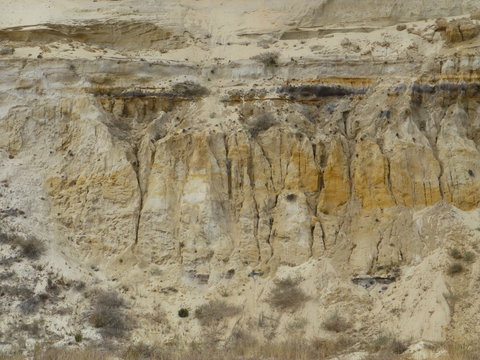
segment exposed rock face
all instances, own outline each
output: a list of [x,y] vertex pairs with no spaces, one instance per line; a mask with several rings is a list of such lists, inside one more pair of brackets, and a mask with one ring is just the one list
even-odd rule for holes
[[473,22],[467,19],[463,19],[459,20],[454,20],[449,23],[446,28],[446,34],[448,41],[452,43],[464,41],[469,40],[477,36],[479,32],[480,27]]
[[[332,310],[342,310],[353,324],[350,336],[373,337],[386,330],[406,339],[440,341],[465,336],[456,324],[466,321],[475,329],[479,315],[460,301],[463,312],[454,311],[453,294],[473,292],[479,263],[465,265],[468,269],[455,282],[446,273],[449,247],[473,252],[479,237],[480,169],[479,26],[475,18],[411,23],[401,32],[395,25],[435,16],[457,16],[474,9],[475,1],[452,2],[414,1],[362,1],[352,19],[343,11],[352,1],[303,1],[295,5],[272,1],[271,8],[248,2],[243,7],[227,3],[231,24],[213,21],[226,11],[208,7],[208,1],[163,4],[169,15],[155,20],[148,10],[159,10],[153,2],[138,6],[138,17],[129,17],[131,1],[118,2],[119,21],[105,19],[110,11],[100,1],[98,17],[89,6],[77,9],[61,22],[62,14],[53,12],[48,22],[40,11],[35,27],[2,19],[1,46],[15,51],[0,51],[0,172],[2,209],[22,208],[26,218],[5,215],[4,226],[39,235],[49,244],[50,253],[43,265],[52,267],[74,279],[96,269],[85,282],[122,291],[141,325],[133,334],[145,340],[185,338],[202,340],[202,327],[193,319],[178,319],[179,307],[192,307],[221,295],[244,309],[244,318],[226,319],[219,339],[226,340],[234,327],[240,328],[265,317],[271,322],[250,331],[260,339],[279,338],[290,331],[288,325],[296,316],[309,318],[302,335],[333,336],[320,325]],[[285,315],[269,306],[267,296],[277,278],[298,276],[310,298],[306,305]],[[351,282],[351,277],[366,274],[395,277],[395,283],[365,289]],[[78,329],[89,304],[68,294],[66,302],[80,309],[63,323],[70,330]],[[155,322],[151,310],[161,303],[172,326]],[[52,326],[49,330],[61,339],[61,331]],[[92,340],[99,335],[89,327]],[[273,55],[276,61],[259,61]],[[251,17],[242,14],[251,6]],[[209,10],[213,20],[204,17]]]

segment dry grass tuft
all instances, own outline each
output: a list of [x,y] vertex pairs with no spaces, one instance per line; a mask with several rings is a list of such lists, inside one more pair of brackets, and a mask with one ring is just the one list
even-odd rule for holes
[[90,323],[96,328],[100,328],[103,335],[110,337],[124,337],[130,329],[131,327],[130,321],[124,312],[125,302],[117,293],[111,291],[109,292],[102,291],[97,293],[92,302],[93,308],[90,314],[89,319]]
[[323,326],[326,330],[338,333],[343,332],[347,330],[351,327],[351,324],[345,320],[342,316],[339,315],[337,311],[336,311],[330,315],[323,323]]
[[148,345],[140,343],[133,345],[129,346],[126,351],[122,355],[122,359],[127,360],[153,359],[162,359],[162,354],[157,347]]
[[394,354],[387,354],[382,353],[378,354],[373,354],[368,356],[363,360],[398,360],[403,359],[405,358],[400,355]]
[[452,263],[454,264],[450,264],[447,270],[447,274],[451,276],[454,275],[461,273],[464,271],[464,268],[462,264],[460,263]]
[[475,343],[473,344],[448,344],[447,349],[447,354],[443,357],[440,358],[440,360],[476,360],[480,359],[480,345]]
[[91,349],[76,349],[74,350],[68,349],[46,348],[48,349],[36,351],[34,357],[35,360],[104,360],[108,358],[105,354],[97,350]]
[[198,307],[195,311],[195,316],[199,321],[202,326],[210,326],[221,321],[222,319],[232,317],[240,313],[241,309],[237,306],[225,303],[225,301],[214,300],[209,302]]
[[23,236],[18,235],[11,232],[8,233],[1,230],[0,235],[0,244],[10,244],[15,247],[19,247],[22,255],[30,259],[35,260],[45,253],[46,248],[44,243],[33,235],[23,237]]
[[246,355],[242,352],[246,349],[253,348],[258,346],[258,342],[256,338],[251,334],[247,331],[236,328],[232,333],[227,341],[227,348],[238,354],[243,356]]
[[474,253],[471,251],[467,251],[463,256],[464,261],[470,263],[475,261],[475,253]]
[[337,354],[346,352],[355,343],[352,338],[341,335],[334,340],[330,339],[329,340],[317,338],[310,341],[309,345],[310,349],[309,352],[312,356],[310,357],[316,359],[315,355],[319,356],[320,359],[327,358]]
[[25,238],[19,238],[18,243],[22,250],[22,255],[30,259],[34,260],[39,258],[45,251],[45,245],[40,240],[33,236],[29,236]]
[[0,231],[0,244],[6,244],[11,243],[13,239],[11,235],[10,234],[3,231]]
[[266,112],[261,114],[260,114],[251,120],[250,119],[249,126],[249,131],[252,136],[255,137],[260,133],[267,130],[271,127],[277,124],[277,122],[272,114]]
[[452,258],[457,259],[457,260],[462,259],[462,255],[459,249],[455,248],[453,248],[449,250],[449,254]]
[[261,63],[266,67],[274,67],[278,66],[279,53],[277,52],[266,52],[252,57],[251,59],[257,61]]
[[[339,336],[337,340],[294,338],[278,343],[257,343],[250,335],[242,330],[236,336],[242,339],[250,339],[232,344],[228,344],[225,348],[220,349],[208,344],[201,345],[194,343],[174,346],[158,345],[147,345],[142,343],[132,344],[116,350],[106,351],[90,348],[74,349],[38,348],[33,355],[34,360],[108,360],[112,359],[137,360],[247,360],[263,360],[267,359],[284,360],[325,360],[341,354],[347,354],[358,350],[358,344],[350,338]],[[479,345],[443,344],[447,351],[443,357],[434,357],[438,360],[478,360],[480,351]],[[409,359],[402,355],[385,351],[381,351],[375,354],[368,355],[364,360],[392,360]],[[27,356],[17,355],[0,355],[0,360],[26,360]],[[382,339],[376,340],[380,343],[391,342],[392,337],[387,336]]]
[[289,278],[277,280],[276,279],[274,288],[271,292],[267,300],[270,305],[280,310],[295,309],[302,307],[304,303],[308,300],[308,296],[305,293],[299,286],[299,279]]
[[0,360],[25,360],[25,357],[22,355],[6,355],[0,354]]
[[394,354],[399,355],[404,353],[408,349],[408,345],[406,342],[402,341],[393,335],[391,334],[385,334],[378,337],[373,341],[371,351],[378,353],[382,355]]

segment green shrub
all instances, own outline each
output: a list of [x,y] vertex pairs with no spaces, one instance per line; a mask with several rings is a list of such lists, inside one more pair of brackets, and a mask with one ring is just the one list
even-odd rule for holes
[[189,316],[189,310],[185,308],[181,308],[178,312],[178,316],[182,318],[185,318]]
[[460,263],[452,263],[454,264],[450,264],[447,270],[447,274],[449,275],[453,275],[458,274],[462,272],[463,272],[464,268],[462,264]]
[[299,279],[288,277],[288,278],[277,280],[275,282],[275,286],[268,297],[267,302],[272,306],[280,310],[295,309],[301,307],[308,300],[308,296],[304,292],[299,286]]
[[76,342],[78,343],[82,342],[83,338],[83,335],[80,333],[76,333],[74,336]]

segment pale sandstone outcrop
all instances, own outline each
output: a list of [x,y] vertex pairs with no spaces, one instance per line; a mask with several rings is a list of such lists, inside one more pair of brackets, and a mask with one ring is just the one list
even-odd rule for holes
[[[465,272],[454,278],[445,273],[451,261],[447,250],[457,246],[462,252],[477,251],[480,191],[480,131],[478,24],[471,20],[453,19],[408,24],[409,32],[399,32],[394,25],[428,17],[464,15],[451,3],[366,1],[356,5],[358,12],[344,14],[351,1],[268,2],[270,7],[251,1],[251,16],[245,16],[242,6],[227,5],[229,13],[206,2],[165,2],[159,17],[151,16],[159,4],[135,4],[130,0],[118,3],[119,20],[102,21],[112,11],[99,1],[95,8],[66,2],[78,19],[54,10],[48,23],[40,12],[37,26],[19,28],[1,18],[0,40],[16,50],[2,55],[0,101],[0,205],[2,226],[39,234],[48,242],[49,253],[38,268],[53,269],[71,279],[87,277],[87,286],[113,287],[124,294],[140,326],[133,331],[134,340],[202,340],[205,332],[194,318],[181,319],[176,315],[180,306],[192,310],[205,301],[221,297],[243,308],[242,315],[218,324],[216,337],[225,342],[234,330],[247,327],[261,342],[290,335],[293,321],[307,319],[300,336],[334,338],[321,324],[333,311],[343,312],[353,326],[345,335],[371,340],[386,330],[403,339],[438,341],[461,338],[467,330],[474,333],[480,322],[468,297],[474,295],[479,269],[478,262],[464,264]],[[84,329],[93,339],[100,334],[83,320],[89,305],[85,299],[66,291],[64,301],[77,310],[65,319],[51,312],[43,315],[52,320],[48,330],[59,335]],[[279,278],[294,277],[309,297],[302,307],[282,313],[268,304],[268,295]],[[367,275],[396,276],[395,282],[364,288],[351,282],[353,277]],[[13,316],[22,316],[14,299],[1,300]],[[264,65],[256,60],[267,52],[279,53],[275,62]],[[18,274],[31,286],[33,267]],[[38,293],[44,290],[46,278],[36,279]],[[462,9],[473,9],[476,1],[463,0]],[[133,4],[139,8],[136,19],[129,18]],[[1,329],[7,329],[11,317],[0,320]],[[13,256],[14,249],[2,249],[2,257]],[[161,306],[165,308],[164,322],[158,321]],[[457,305],[452,302],[456,294],[464,295]]]
[[454,43],[469,40],[477,36],[480,30],[479,26],[470,20],[468,19],[461,19],[459,20],[454,20],[449,22],[446,27],[446,37],[449,42]]

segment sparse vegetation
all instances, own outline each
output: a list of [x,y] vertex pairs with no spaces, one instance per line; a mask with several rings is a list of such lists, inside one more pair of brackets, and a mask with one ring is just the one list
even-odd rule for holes
[[83,335],[80,333],[76,333],[74,336],[76,342],[78,343],[82,342],[83,338]]
[[268,129],[276,124],[275,118],[274,118],[272,114],[268,113],[262,113],[254,118],[254,120],[250,122],[249,126],[249,130],[251,134],[251,135],[255,137],[257,135],[261,132],[268,130]]
[[189,310],[185,308],[181,308],[178,312],[178,316],[182,318],[185,318],[189,316]]
[[253,336],[247,331],[240,329],[236,328],[238,329],[233,330],[227,342],[228,347],[242,349],[251,347],[257,345],[257,339]]
[[452,263],[454,264],[450,264],[447,270],[447,274],[452,276],[460,273],[464,271],[464,268],[462,264],[460,263]]
[[279,54],[278,52],[266,52],[252,57],[251,59],[257,61],[261,63],[266,67],[274,67],[278,66],[278,62]]
[[84,290],[86,285],[84,281],[82,281],[76,280],[72,282],[73,289],[77,291],[81,291]]
[[173,95],[178,96],[186,97],[188,98],[205,96],[209,93],[208,89],[201,85],[190,81],[178,83],[172,86],[172,91]]
[[124,312],[125,303],[123,299],[116,293],[112,291],[106,292],[101,290],[94,298],[92,302],[93,308],[89,317],[90,322],[95,328],[100,328],[103,335],[110,337],[124,337],[130,329],[129,319]]
[[378,354],[372,354],[362,359],[365,360],[400,360],[405,358],[400,355],[394,354],[376,353]]
[[449,359],[458,360],[478,360],[480,352],[480,346],[476,343],[471,344],[447,344],[448,357],[442,357],[441,360],[451,360]]
[[31,289],[25,286],[19,285],[20,286],[6,285],[2,285],[0,288],[0,292],[4,295],[6,295],[14,297],[18,299],[24,300],[33,297],[34,293]]
[[467,251],[463,256],[464,261],[469,262],[469,263],[474,261],[475,259],[475,253],[471,252],[472,251]]
[[271,343],[259,344],[255,342],[242,347],[231,347],[225,357],[219,357],[219,359],[239,359],[239,357],[249,359],[271,359],[282,360],[301,359],[305,360],[310,359],[326,359],[336,354],[347,351],[354,344],[350,338],[340,337],[335,340],[328,340],[315,338],[311,340],[307,340],[302,337],[293,337],[288,340],[280,343]]
[[8,46],[6,47],[0,48],[0,55],[12,55],[14,52],[16,50],[12,47]]
[[27,332],[30,337],[36,338],[40,338],[44,324],[43,321],[37,320],[32,321],[34,322],[18,324],[15,329],[15,333],[23,332]]
[[11,235],[5,232],[0,232],[0,243],[2,244],[6,244],[11,242]]
[[267,302],[272,306],[280,310],[296,309],[302,306],[308,300],[308,296],[305,293],[299,286],[299,279],[288,277],[288,278],[276,280],[275,282],[275,286],[268,297]]
[[[462,254],[459,249],[455,248],[453,248],[449,250],[449,255],[453,258],[457,260],[462,260],[468,263],[473,262],[475,259],[475,253],[471,251],[467,251]],[[460,270],[460,271],[461,272],[463,269]]]
[[456,248],[453,248],[449,250],[449,254],[452,258],[457,259],[457,260],[462,259],[462,255],[460,251]]
[[225,301],[214,300],[202,305],[195,310],[195,316],[199,321],[202,326],[209,326],[219,322],[223,319],[227,318],[232,317],[240,313],[240,308],[234,305],[228,304]]
[[345,319],[341,316],[339,315],[338,311],[336,311],[330,315],[323,323],[323,328],[326,330],[338,333],[343,332],[347,330],[351,327],[351,324]]
[[0,281],[6,280],[14,276],[15,274],[16,273],[12,271],[8,271],[6,272],[0,273]]
[[[310,360],[324,359],[333,355],[344,351],[353,345],[352,340],[342,337],[337,340],[330,340],[316,339],[309,341],[302,338],[292,338],[287,341],[276,343],[259,343],[246,331],[237,331],[232,334],[235,338],[234,342],[229,341],[225,348],[220,349],[208,344],[191,343],[185,346],[149,345],[142,343],[127,345],[115,352],[111,351],[103,351],[87,348],[73,350],[53,348],[37,349],[34,355],[34,360],[94,360],[118,358],[129,360],[153,359],[158,360],[215,360],[264,359],[287,360],[295,359]],[[0,360],[26,360],[25,356],[2,357],[0,354]]]
[[152,359],[164,359],[161,349],[158,347],[152,346],[142,343],[138,343],[128,347],[126,351],[123,354],[122,359],[129,360]]
[[291,202],[295,201],[297,199],[297,195],[295,194],[288,194],[286,197],[287,200]]
[[0,234],[0,243],[5,244],[10,244],[14,247],[19,247],[22,255],[30,259],[35,260],[39,258],[46,250],[44,243],[33,235],[23,237],[19,235],[2,231]]
[[312,355],[317,355],[317,357],[312,357],[317,360],[319,356],[322,359],[331,357],[331,356],[339,353],[344,352],[350,348],[355,343],[353,339],[347,336],[339,335],[335,340],[329,339],[330,340],[318,338],[313,339],[310,343],[310,346],[313,351]]
[[39,305],[43,303],[48,299],[48,295],[46,294],[39,294],[29,298],[21,303],[19,305],[20,310],[25,314],[32,314],[36,312],[38,308]]
[[103,360],[107,358],[104,353],[100,351],[92,349],[87,348],[79,349],[68,349],[50,348],[39,350],[35,351],[34,358],[36,360]]
[[392,334],[382,334],[375,339],[372,344],[370,351],[379,352],[383,354],[401,354],[405,352],[408,347],[406,343],[400,340]]
[[[321,360],[328,359],[340,354],[347,354],[358,350],[358,342],[351,338],[339,335],[336,340],[315,338],[311,340],[293,337],[286,341],[277,343],[273,342],[259,343],[254,340],[228,342],[225,347],[220,349],[208,344],[191,343],[184,346],[166,345],[149,345],[142,343],[121,346],[117,351],[111,350],[103,350],[91,348],[72,349],[60,348],[45,348],[37,347],[32,357],[36,360],[100,360],[118,358],[126,360],[220,360],[233,360],[246,359],[257,360],[264,359],[287,360],[297,359],[306,360]],[[439,346],[446,348],[447,352],[443,355],[434,357],[440,360],[478,360],[479,348],[477,344],[444,344]],[[406,359],[405,355],[397,353],[406,348],[404,347],[382,348],[376,353],[361,358],[367,360],[395,360]],[[20,355],[13,355],[9,356],[0,354],[0,360],[25,360],[31,357]],[[235,337],[237,339],[253,339],[246,331],[237,331]],[[379,342],[386,346],[392,339],[388,336]],[[368,348],[369,353],[375,350]]]
[[39,258],[45,251],[45,246],[40,240],[33,236],[29,236],[24,238],[17,237],[16,242],[21,248],[22,255],[30,259],[34,260]]
[[301,331],[304,329],[308,322],[306,318],[294,318],[289,324],[288,323],[286,327],[289,332],[289,333],[297,331]]

